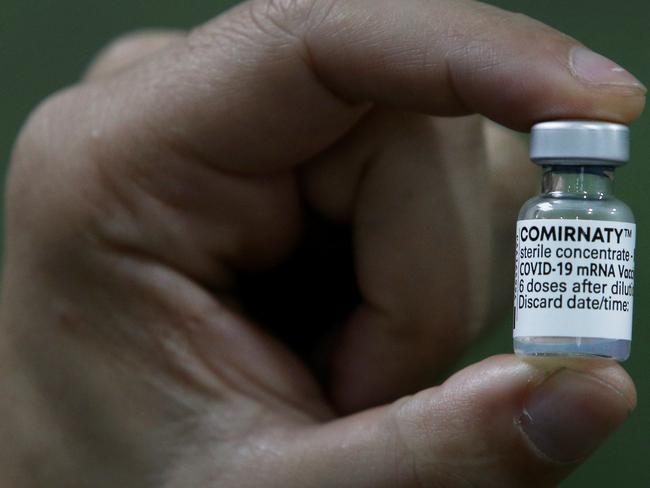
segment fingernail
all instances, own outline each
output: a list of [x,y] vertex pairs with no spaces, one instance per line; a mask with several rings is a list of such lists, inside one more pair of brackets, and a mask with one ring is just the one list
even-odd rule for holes
[[544,382],[531,391],[525,402],[524,409],[518,423],[524,433],[539,452],[551,460],[562,463],[574,462],[582,459],[595,450],[628,416],[632,407],[621,393],[612,386],[597,378],[588,374],[566,369],[562,369],[548,377]]
[[639,80],[626,70],[609,59],[586,48],[581,46],[576,46],[571,53],[571,68],[574,75],[583,80],[595,84],[607,84],[634,87],[645,92],[646,88]]

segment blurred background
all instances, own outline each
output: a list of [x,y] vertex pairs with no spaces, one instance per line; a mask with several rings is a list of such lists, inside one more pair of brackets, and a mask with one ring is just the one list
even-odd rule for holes
[[[3,0],[0,6],[0,64],[2,71],[0,82],[0,160],[4,174],[15,135],[31,109],[48,94],[77,80],[94,53],[119,33],[144,27],[172,27],[186,29],[215,15],[236,2],[232,0],[113,0],[109,2],[81,0]],[[632,164],[617,172],[617,193],[635,212],[638,221],[637,266],[634,335],[632,357],[624,365],[638,384],[639,406],[630,419],[611,441],[561,486],[568,487],[650,487],[650,291],[650,191],[645,186],[650,180],[650,117],[644,115],[632,128]],[[571,35],[627,68],[646,84],[650,82],[650,0],[494,0],[489,3],[532,16]],[[459,363],[459,367],[491,354],[512,351],[510,317],[504,317],[503,322],[477,344]]]

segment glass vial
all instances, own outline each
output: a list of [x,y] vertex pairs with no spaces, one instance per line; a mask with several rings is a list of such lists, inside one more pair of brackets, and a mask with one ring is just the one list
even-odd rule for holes
[[634,275],[635,224],[633,214],[628,206],[613,195],[614,168],[626,163],[629,157],[629,130],[625,125],[596,121],[552,121],[536,124],[531,131],[530,158],[543,168],[541,194],[527,201],[520,211],[517,224],[513,343],[515,352],[522,355],[547,356],[553,355],[606,357],[622,361],[629,357],[631,340]]

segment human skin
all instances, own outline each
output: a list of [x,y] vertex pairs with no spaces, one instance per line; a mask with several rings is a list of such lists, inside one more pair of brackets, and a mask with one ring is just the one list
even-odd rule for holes
[[[560,118],[605,119],[628,124],[642,112],[646,90],[631,75],[563,34],[530,19],[475,2],[456,0],[281,0],[246,2],[189,33],[145,32],[125,37],[101,53],[80,84],[52,96],[33,112],[15,145],[7,193],[6,250],[0,318],[0,484],[4,487],[235,487],[554,486],[592,452],[629,414],[637,402],[632,381],[617,363],[602,360],[525,361],[510,355],[495,356],[466,368],[435,387],[436,379],[510,300],[510,235],[518,206],[532,190],[530,170],[518,138],[485,119],[522,131],[537,121]],[[340,282],[296,270],[335,268],[345,262]],[[350,237],[352,262],[347,264],[345,246],[331,246],[341,235]],[[291,302],[294,290],[314,295],[306,304]],[[265,310],[267,295],[284,300]],[[358,304],[344,301],[357,286]],[[341,316],[330,313],[341,302]]]

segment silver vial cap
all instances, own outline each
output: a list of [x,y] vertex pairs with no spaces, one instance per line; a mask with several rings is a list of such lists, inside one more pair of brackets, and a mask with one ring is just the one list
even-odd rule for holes
[[556,165],[602,165],[606,161],[608,166],[619,166],[625,164],[629,158],[629,130],[627,126],[615,123],[599,121],[575,120],[561,120],[538,123],[531,128],[530,150],[530,158],[538,164],[543,165],[551,164]]

